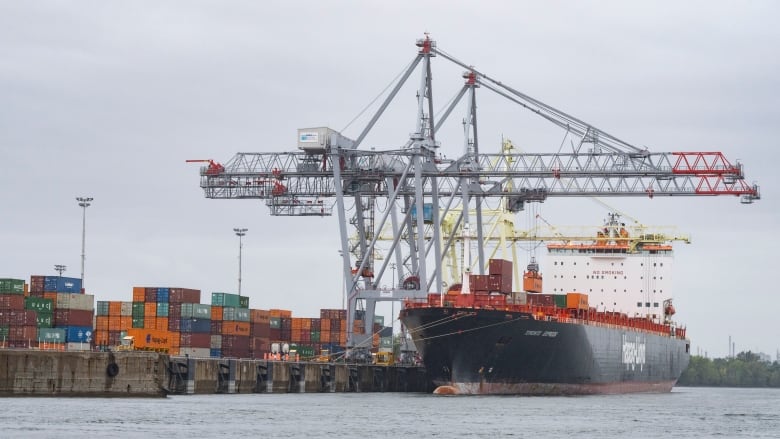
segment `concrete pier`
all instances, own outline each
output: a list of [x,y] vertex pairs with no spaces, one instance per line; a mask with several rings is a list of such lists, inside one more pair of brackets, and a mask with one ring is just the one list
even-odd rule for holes
[[162,354],[129,352],[107,353],[79,352],[59,352],[28,350],[0,350],[0,396],[105,396],[158,397],[165,396],[164,383],[168,380],[167,366],[168,357]]
[[378,365],[235,359],[172,357],[164,354],[148,352],[66,352],[1,349],[0,354],[0,396],[97,396],[160,397],[170,394],[186,395],[193,394],[302,393],[357,392],[431,392],[433,388],[423,368],[414,366],[384,366]]

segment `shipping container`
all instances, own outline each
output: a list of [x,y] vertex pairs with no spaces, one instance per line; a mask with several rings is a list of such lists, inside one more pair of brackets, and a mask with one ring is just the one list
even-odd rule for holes
[[168,331],[152,329],[134,329],[127,330],[127,336],[132,336],[135,348],[141,350],[148,350],[167,351],[171,346],[171,342],[172,334]]
[[554,297],[554,303],[556,307],[562,308],[566,308],[567,306],[567,296],[564,294],[555,294]]
[[12,310],[8,311],[4,310],[0,312],[0,325],[4,326],[8,325],[12,326],[17,325],[37,325],[37,312],[30,310]]
[[145,288],[143,287],[133,287],[132,300],[134,302],[144,302],[145,300]]
[[70,351],[90,351],[91,349],[91,343],[81,342],[69,342],[65,344],[65,350]]
[[210,357],[215,358],[221,358],[221,349],[210,349]]
[[25,281],[18,279],[5,278],[0,280],[0,294],[7,294],[24,295],[24,289]]
[[197,358],[209,358],[211,355],[211,349],[207,348],[197,347],[180,347],[177,355],[181,356],[185,356]]
[[122,301],[124,302],[120,302],[120,315],[123,316],[132,317],[133,315],[133,302],[128,302]]
[[145,319],[143,317],[139,318],[133,317],[131,323],[131,328],[139,329],[143,329],[144,327],[144,321]]
[[276,329],[280,329],[281,327],[281,318],[277,317],[270,317],[269,320],[269,324],[270,328]]
[[90,326],[68,326],[61,328],[65,330],[66,338],[65,342],[72,343],[90,343],[93,338],[93,328]]
[[223,306],[211,305],[211,320],[218,321],[222,321],[223,319]]
[[54,343],[66,343],[66,330],[63,328],[39,328],[37,332],[37,341],[41,342]]
[[93,311],[94,309],[94,295],[88,294],[66,293],[58,292],[57,297],[56,304],[54,304],[55,308],[60,309],[86,310]]
[[54,326],[58,327],[73,326],[80,327],[91,326],[93,322],[93,312],[91,311],[75,309],[62,309],[58,308],[53,312],[54,320]]
[[201,291],[199,290],[183,288],[169,288],[169,303],[200,303],[201,299]]
[[170,289],[168,288],[158,288],[157,291],[157,302],[160,303],[168,303],[169,301],[170,293]]
[[132,311],[131,316],[134,318],[141,318],[145,317],[145,303],[143,302],[132,302]]
[[0,311],[23,310],[25,303],[25,298],[23,295],[11,294],[0,294]]
[[44,291],[45,280],[45,276],[39,275],[32,275],[30,278],[30,293],[43,293]]
[[148,301],[144,303],[144,317],[156,317],[157,313],[157,303],[155,302],[150,302]]
[[497,275],[509,277],[511,281],[512,271],[512,262],[507,260],[501,259],[489,259],[489,267],[488,269],[489,275]]
[[211,343],[211,335],[207,333],[187,333],[181,332],[179,339],[179,347],[190,347],[209,348]]
[[581,293],[567,293],[566,296],[566,308],[571,309],[588,310],[589,306],[588,299],[588,295]]
[[222,328],[222,335],[250,335],[250,326],[249,322],[229,321],[223,321]]
[[220,349],[222,345],[222,335],[210,335],[210,346],[208,346],[212,349]]
[[236,307],[229,307],[225,306],[227,307],[223,307],[222,316],[222,321],[228,321],[249,322],[250,318],[250,314],[249,309]]
[[122,302],[118,301],[110,301],[108,302],[109,306],[108,305],[109,310],[108,315],[113,316],[120,316],[121,314],[122,306]]
[[144,318],[144,324],[143,328],[146,329],[157,329],[157,318],[156,316],[152,317],[146,316]]
[[249,307],[249,297],[247,296],[239,296],[239,305],[237,305],[241,308],[248,309]]
[[36,319],[36,326],[39,328],[50,328],[54,326],[54,319],[52,313],[37,312]]
[[160,330],[169,330],[169,318],[167,317],[158,317],[157,316],[156,321],[154,328]]
[[44,291],[51,292],[80,294],[82,291],[82,283],[81,279],[77,278],[54,276],[46,276],[44,279]]
[[110,303],[107,301],[97,301],[96,303],[95,312],[96,316],[109,316],[110,314]]
[[159,290],[155,287],[146,287],[145,290],[144,298],[144,302],[148,302],[146,303],[153,302],[157,303],[157,290]]
[[180,319],[180,332],[185,333],[185,332],[202,333],[211,334],[211,321],[206,319]]
[[156,315],[159,317],[168,317],[169,315],[169,304],[166,302],[157,302],[156,307]]
[[240,297],[236,294],[225,293],[217,292],[213,292],[212,297],[211,304],[213,305],[227,307],[240,307],[241,302]]
[[273,317],[282,318],[291,318],[293,313],[289,310],[275,309],[270,309],[269,312],[269,316],[273,318]]
[[211,319],[211,305],[205,304],[201,304],[183,303],[179,305],[181,318],[190,318]]

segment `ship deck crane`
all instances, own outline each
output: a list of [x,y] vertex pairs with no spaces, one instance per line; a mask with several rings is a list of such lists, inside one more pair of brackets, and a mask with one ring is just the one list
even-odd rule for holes
[[[211,165],[200,168],[200,186],[208,199],[264,199],[273,215],[307,216],[314,213],[309,209],[296,208],[335,199],[348,301],[348,328],[352,328],[357,300],[366,300],[366,321],[372,321],[376,301],[426,297],[429,292],[442,293],[443,276],[442,259],[458,236],[442,234],[441,222],[448,212],[459,206],[462,213],[475,209],[477,241],[481,242],[483,202],[490,199],[503,200],[511,212],[521,211],[526,203],[542,202],[552,197],[598,196],[602,197],[737,196],[746,205],[760,199],[759,186],[745,182],[742,163],[731,164],[721,152],[653,152],[634,146],[587,123],[519,91],[442,51],[428,35],[416,42],[417,54],[354,142],[340,135],[321,149],[274,153],[238,153],[220,169]],[[493,92],[561,128],[566,135],[576,139],[570,152],[505,154],[480,151],[477,129],[477,89]],[[364,140],[416,68],[421,65],[419,85],[416,91],[416,124],[403,147],[391,150],[359,149]],[[464,69],[464,85],[436,121],[433,116],[432,60],[438,56]],[[462,153],[457,159],[442,159],[436,133],[462,99],[465,114],[462,124]],[[395,236],[379,267],[374,267],[377,233],[389,222]],[[395,287],[389,292],[377,288],[391,262],[398,270],[399,279],[416,280],[401,283],[409,289]],[[354,226],[359,237],[354,264],[351,260],[349,224]],[[358,346],[370,339],[371,334],[349,334],[348,346]],[[478,268],[487,265],[481,246],[475,255]],[[460,214],[456,231],[468,225],[469,215]],[[432,225],[433,238],[426,242],[425,225]],[[384,211],[378,209],[376,199],[387,200]],[[353,217],[348,213],[347,200],[352,200]],[[332,210],[322,209],[317,215],[332,215]],[[430,217],[420,214],[429,206]]]

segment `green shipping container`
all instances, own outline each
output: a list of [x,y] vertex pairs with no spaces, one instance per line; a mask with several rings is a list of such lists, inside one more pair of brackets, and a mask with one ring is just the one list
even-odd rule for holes
[[211,305],[205,304],[181,303],[181,318],[190,318],[211,319]]
[[165,302],[159,302],[158,301],[157,306],[156,316],[161,317],[168,317],[169,315],[169,303]]
[[39,298],[35,297],[25,297],[25,304],[24,306],[26,310],[32,310],[40,312],[52,313],[54,308],[52,299]]
[[144,328],[144,318],[137,318],[133,317],[132,320],[132,328]]
[[248,309],[249,307],[249,297],[247,296],[239,296],[239,307],[242,308]]
[[276,329],[280,329],[281,327],[281,319],[278,317],[270,317],[269,321],[270,325],[270,328]]
[[145,303],[143,302],[133,302],[132,309],[132,315],[133,319],[137,319],[138,318],[143,319],[144,316],[145,318],[144,307]]
[[66,330],[63,328],[42,328],[38,330],[38,335],[37,339],[39,342],[54,343],[65,343],[66,339]]
[[320,331],[311,331],[310,338],[312,343],[319,343],[320,341]]
[[233,294],[217,292],[212,292],[212,298],[211,305],[214,306],[239,307],[240,303],[240,296]]
[[0,279],[0,294],[24,294],[24,280],[5,278],[7,279]]
[[301,345],[291,344],[290,347],[290,351],[295,350],[299,356],[303,358],[308,357],[313,357],[315,354],[315,349],[310,346],[305,346]]
[[0,326],[0,341],[4,341],[8,339],[10,331],[10,330],[9,326]]
[[567,304],[566,299],[567,301],[567,296],[565,295],[554,295],[554,303],[556,307],[562,308],[566,308]]
[[36,319],[36,323],[38,328],[52,328],[54,320],[52,313],[47,313],[38,311]]
[[96,306],[96,315],[99,316],[108,316],[109,314],[109,302],[107,301],[97,301]]

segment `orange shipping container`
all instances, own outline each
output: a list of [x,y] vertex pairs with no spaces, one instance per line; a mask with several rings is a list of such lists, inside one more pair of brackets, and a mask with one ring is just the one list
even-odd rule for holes
[[322,343],[326,343],[326,344],[330,342],[331,334],[331,332],[330,331],[326,331],[322,330],[320,334],[320,340]]
[[132,317],[130,316],[121,316],[119,319],[120,325],[119,330],[121,331],[125,331],[131,328],[132,326]]
[[250,335],[250,322],[224,322],[222,328],[222,335]]
[[273,309],[269,310],[269,317],[274,317],[291,318],[292,316],[292,311],[288,310],[277,309]]
[[292,318],[292,329],[293,331],[302,329],[303,319],[301,318]]
[[174,348],[178,348],[180,345],[180,334],[179,332],[169,331],[169,333],[171,336],[171,347]]
[[157,328],[156,324],[157,318],[155,317],[144,317],[144,329],[155,329]]
[[250,321],[253,323],[260,323],[267,322],[270,317],[270,312],[267,310],[254,309],[250,309]]
[[144,329],[132,328],[127,331],[127,336],[134,336],[134,344],[136,349],[145,350],[155,350],[166,351],[170,349],[172,337],[170,332],[152,329]]
[[120,316],[121,314],[121,301],[110,301],[109,304],[109,316]]
[[161,330],[168,330],[169,322],[169,318],[167,317],[157,317],[156,322],[156,329]]
[[145,299],[145,287],[133,287],[132,300],[134,302],[143,302]]
[[108,319],[108,329],[112,331],[120,331],[122,330],[121,325],[121,317],[119,316],[109,316]]
[[330,331],[331,327],[331,320],[326,318],[327,319],[321,319],[321,331]]
[[219,306],[216,306],[212,305],[211,308],[211,320],[214,321],[222,321],[223,319],[223,307]]
[[150,317],[155,317],[157,313],[157,302],[146,302],[144,305],[144,318],[148,319]]
[[588,295],[581,293],[569,293],[566,295],[567,305],[567,309],[574,309],[587,310],[589,305],[588,304]]
[[96,331],[108,331],[109,329],[109,317],[107,316],[96,316],[95,321],[95,327]]
[[108,345],[109,341],[109,336],[108,331],[104,330],[99,330],[99,329],[95,331],[95,344],[99,346],[104,346]]

